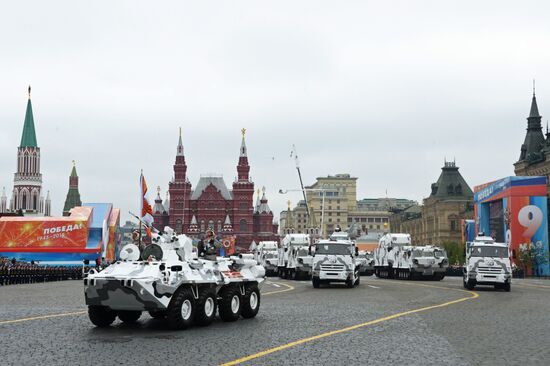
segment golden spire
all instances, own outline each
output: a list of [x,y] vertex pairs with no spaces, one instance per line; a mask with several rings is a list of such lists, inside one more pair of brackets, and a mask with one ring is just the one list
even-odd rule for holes
[[257,190],[257,194],[259,197],[260,193],[260,188],[258,188]]
[[289,200],[287,201],[288,209],[289,211],[291,208],[291,201]]
[[157,191],[160,195],[161,188],[159,185],[157,188]]
[[241,131],[243,139],[244,138],[246,133],[246,128],[242,128]]

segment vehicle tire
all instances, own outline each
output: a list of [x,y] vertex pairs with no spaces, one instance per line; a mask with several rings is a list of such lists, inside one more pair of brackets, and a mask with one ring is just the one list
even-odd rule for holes
[[356,282],[352,279],[347,279],[345,283],[347,284],[345,285],[349,288],[353,288],[354,286],[354,282]]
[[511,284],[512,283],[508,282],[504,284],[504,287],[503,287],[506,292],[510,292],[511,290]]
[[249,285],[245,290],[245,294],[242,300],[242,307],[241,314],[243,318],[252,318],[256,316],[259,310],[260,306],[260,292],[257,284]]
[[475,285],[468,280],[468,281],[465,282],[465,288],[468,290],[473,290],[475,289]]
[[195,319],[195,323],[202,326],[206,326],[211,324],[215,318],[216,314],[217,306],[217,298],[216,294],[214,290],[209,288],[205,288],[200,290],[199,297],[196,301]]
[[117,313],[109,308],[105,306],[88,306],[88,312],[89,318],[92,323],[98,327],[107,327],[111,325],[114,321],[116,319]]
[[221,290],[220,293],[221,300],[219,302],[219,307],[218,309],[220,317],[223,321],[228,322],[236,321],[239,317],[241,313],[242,309],[242,301],[239,288],[237,287],[228,287]]
[[157,310],[155,311],[149,311],[149,314],[152,318],[157,319],[163,319],[166,317],[167,311],[161,310]]
[[167,319],[171,328],[181,330],[189,328],[193,324],[196,305],[193,294],[190,288],[186,287],[180,287],[174,294],[169,304],[166,316]]
[[357,276],[357,278],[354,285],[356,286],[360,285],[360,276]]
[[312,277],[312,284],[314,288],[319,288],[320,286],[320,279],[317,277]]
[[127,323],[134,323],[141,317],[142,313],[141,311],[122,310],[124,311],[118,311],[118,317],[122,322]]

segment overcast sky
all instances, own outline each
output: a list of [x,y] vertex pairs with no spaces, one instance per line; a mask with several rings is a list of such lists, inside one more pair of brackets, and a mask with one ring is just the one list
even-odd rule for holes
[[290,153],[292,144],[296,144],[306,185],[319,176],[346,172],[358,177],[358,198],[391,196],[420,200],[430,194],[430,184],[438,179],[444,158],[455,159],[470,187],[512,174],[524,137],[532,90],[532,79],[536,78],[538,106],[545,122],[550,111],[550,5],[547,1],[219,1],[167,2],[115,1],[19,1],[3,4],[0,19],[0,185],[11,191],[24,118],[27,84],[31,84],[37,136],[42,155],[43,190],[51,190],[53,215],[60,215],[68,188],[72,159],[77,161],[81,196],[84,202],[112,202],[124,212],[137,210],[139,171],[143,168],[153,198],[160,184],[163,198],[172,174],[179,126],[182,126],[188,174],[194,186],[202,173],[222,173],[228,186],[235,179],[241,128],[246,127],[251,175],[257,186],[266,186],[272,209],[277,213],[286,207],[286,200],[298,201],[299,195],[282,196],[276,192],[281,188],[298,188],[299,182]]

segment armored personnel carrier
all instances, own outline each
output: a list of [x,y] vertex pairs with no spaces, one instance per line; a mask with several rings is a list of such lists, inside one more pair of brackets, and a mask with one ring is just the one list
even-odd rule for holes
[[260,307],[260,288],[265,278],[265,269],[255,261],[252,254],[243,254],[227,258],[219,257],[214,260],[198,259],[190,238],[184,235],[176,236],[173,230],[166,227],[163,234],[153,234],[152,243],[141,251],[135,244],[128,244],[121,249],[120,260],[99,272],[91,269],[84,280],[85,298],[90,320],[97,327],[107,327],[118,317],[122,322],[136,322],[146,310],[153,318],[165,318],[170,327],[176,329],[185,329],[193,325],[208,325],[213,321],[217,312],[223,321],[235,321],[241,316],[245,318],[255,317]]

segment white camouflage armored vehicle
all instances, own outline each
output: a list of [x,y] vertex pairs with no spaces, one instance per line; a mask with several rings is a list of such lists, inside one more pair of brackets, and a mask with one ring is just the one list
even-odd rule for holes
[[154,318],[166,318],[169,326],[175,329],[185,329],[192,325],[208,325],[213,321],[217,311],[222,321],[235,321],[240,317],[251,318],[257,315],[260,305],[260,287],[265,277],[265,269],[256,263],[252,254],[244,254],[227,258],[219,257],[215,260],[197,259],[197,254],[193,249],[191,239],[184,235],[176,236],[171,228],[166,227],[163,235],[153,234],[153,242],[141,252],[135,244],[128,244],[121,249],[120,260],[99,272],[92,269],[84,280],[85,298],[91,322],[99,327],[109,326],[117,317],[124,322],[136,322],[145,310]]
[[255,258],[258,263],[264,267],[266,271],[266,275],[273,275],[277,274],[278,264],[278,242],[274,241],[262,241],[261,240],[254,251]]
[[337,236],[332,236],[330,240],[322,240],[316,243],[314,249],[313,260],[312,283],[314,288],[319,288],[322,283],[343,282],[350,288],[360,284],[359,264],[355,261],[358,252],[353,241]]
[[368,251],[359,251],[356,259],[358,264],[360,267],[360,273],[361,275],[370,276],[374,274],[374,255],[372,252]]
[[478,285],[493,285],[495,289],[511,290],[512,272],[509,249],[505,243],[496,243],[493,238],[484,236],[481,234],[472,242],[466,243],[466,257],[463,269],[463,282],[466,289],[472,290]]
[[410,245],[410,234],[386,234],[380,239],[379,244],[375,252],[375,272],[378,277],[388,278],[411,279],[419,279],[442,280],[444,277],[449,264],[445,250],[439,247],[430,245],[424,246],[414,246]]
[[311,274],[313,257],[311,254],[311,247],[310,236],[307,234],[288,234],[281,240],[281,244],[279,251],[278,273],[281,278],[295,279],[308,278]]

